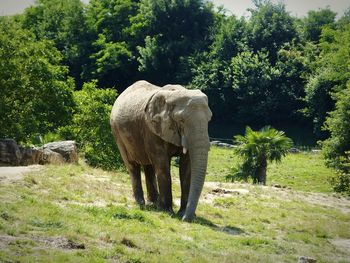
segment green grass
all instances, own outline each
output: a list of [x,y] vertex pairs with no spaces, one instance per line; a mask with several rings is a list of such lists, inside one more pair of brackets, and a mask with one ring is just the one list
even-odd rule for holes
[[[131,194],[131,188],[128,175],[124,172],[107,172],[84,165],[46,166],[43,170],[26,175],[22,181],[0,185],[0,262],[12,261],[27,262],[296,262],[299,256],[307,256],[315,258],[320,262],[347,262],[350,257],[350,251],[334,246],[332,241],[338,239],[350,239],[350,201],[340,197],[335,197],[326,193],[330,190],[324,186],[326,178],[330,172],[323,165],[320,156],[308,154],[289,155],[282,163],[270,166],[268,178],[271,182],[291,186],[293,190],[242,184],[233,184],[219,183],[215,186],[206,186],[203,191],[202,198],[197,210],[197,217],[194,223],[184,223],[177,217],[156,210],[148,205],[143,210],[134,204]],[[227,149],[212,148],[209,159],[208,180],[223,182],[228,169],[238,159]],[[248,194],[234,194],[222,195],[213,193],[213,188],[223,188],[227,189],[242,188],[249,190]],[[179,198],[180,194],[178,176],[174,175],[174,197]],[[316,175],[320,176],[309,188],[301,183]],[[323,195],[311,192],[325,192]],[[294,180],[289,178],[292,173]]]
[[[289,154],[284,158],[283,158],[281,163],[274,163],[268,164],[267,179],[267,185],[279,185],[292,188],[292,189],[296,190],[327,193],[332,192],[332,188],[328,180],[330,177],[335,176],[335,171],[325,166],[324,161],[321,154],[309,152],[303,152],[296,154]],[[210,151],[208,166],[208,174],[206,178],[207,181],[212,181],[225,182],[226,175],[230,174],[230,167],[235,166],[239,161],[239,157],[233,153],[232,149],[212,147]]]

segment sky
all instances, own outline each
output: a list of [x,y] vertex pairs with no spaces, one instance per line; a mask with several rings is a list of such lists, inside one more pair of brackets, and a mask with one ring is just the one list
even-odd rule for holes
[[[350,0],[272,0],[272,2],[284,2],[286,6],[286,10],[290,12],[293,15],[300,17],[305,16],[309,10],[316,10],[320,8],[324,8],[328,6],[334,11],[338,13],[338,16],[341,16],[348,7],[350,7]],[[249,12],[245,10],[254,6],[251,0],[213,0],[214,4],[218,6],[221,5],[225,7],[225,9],[239,17],[243,16],[248,16]],[[33,3],[34,3],[34,0],[0,0],[0,15],[10,15],[20,13],[27,7]],[[88,0],[83,0],[83,2],[88,2]]]

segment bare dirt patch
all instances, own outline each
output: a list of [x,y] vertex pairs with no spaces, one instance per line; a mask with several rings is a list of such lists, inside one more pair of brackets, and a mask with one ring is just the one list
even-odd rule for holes
[[206,182],[205,187],[208,191],[204,194],[202,198],[203,202],[209,204],[213,204],[215,199],[249,194],[257,194],[266,198],[278,198],[284,200],[294,200],[299,201],[306,202],[310,204],[319,206],[331,209],[335,209],[341,212],[346,214],[350,213],[350,199],[345,197],[333,195],[334,194],[314,193],[307,193],[299,191],[295,191],[288,188],[279,187],[273,186],[253,186],[248,184],[230,183]]
[[334,239],[330,241],[332,242],[331,243],[339,249],[345,251],[350,251],[350,239]]
[[55,248],[67,250],[80,249],[85,249],[85,245],[82,243],[76,242],[72,240],[64,238],[65,237],[30,237],[32,238],[26,237],[18,237],[7,235],[0,235],[0,249],[4,249],[8,247],[9,245],[18,243],[20,241],[24,242],[22,241],[30,242],[30,241],[39,243],[39,246]]
[[31,172],[40,170],[43,167],[40,165],[33,165],[29,166],[18,166],[10,167],[8,166],[0,167],[0,183],[12,183],[20,180],[23,179],[24,175]]

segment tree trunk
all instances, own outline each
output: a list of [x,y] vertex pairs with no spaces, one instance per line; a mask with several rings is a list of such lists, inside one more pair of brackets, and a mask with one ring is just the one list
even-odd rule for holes
[[266,158],[263,158],[263,159],[260,164],[257,171],[257,176],[258,184],[261,184],[266,185],[266,176],[267,166],[267,162]]

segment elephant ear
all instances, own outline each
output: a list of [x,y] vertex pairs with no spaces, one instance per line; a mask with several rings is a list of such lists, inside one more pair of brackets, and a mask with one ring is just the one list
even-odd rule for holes
[[164,140],[177,146],[181,146],[181,137],[179,132],[178,127],[172,115],[173,107],[167,103],[166,98],[167,92],[163,91],[158,91],[150,100],[146,108],[146,122],[149,127],[153,132]]

